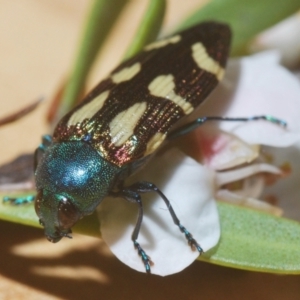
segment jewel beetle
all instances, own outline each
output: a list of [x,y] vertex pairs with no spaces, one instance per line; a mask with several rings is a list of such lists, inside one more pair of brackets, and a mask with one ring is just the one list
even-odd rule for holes
[[230,47],[231,33],[228,25],[215,22],[206,22],[169,37],[157,41],[145,47],[143,51],[134,57],[122,63],[112,71],[110,75],[96,86],[77,107],[73,109],[59,121],[52,136],[44,136],[41,144],[35,152],[35,176],[37,195],[31,199],[35,201],[35,209],[48,241],[57,242],[63,237],[71,237],[71,227],[83,217],[92,213],[106,196],[121,197],[138,205],[139,211],[136,225],[132,235],[132,241],[145,266],[146,272],[150,272],[152,262],[138,242],[138,238],[143,216],[141,194],[149,192],[157,192],[166,204],[174,222],[179,228],[192,248],[202,252],[202,248],[178,219],[168,199],[153,183],[141,181],[128,186],[123,185],[124,180],[148,161],[164,141],[192,130],[210,118],[198,119],[184,126],[172,131],[174,125],[198,107],[222,79]]

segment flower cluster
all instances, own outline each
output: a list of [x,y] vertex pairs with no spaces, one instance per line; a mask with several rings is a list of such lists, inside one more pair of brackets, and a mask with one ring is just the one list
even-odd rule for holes
[[[230,59],[224,80],[199,110],[190,117],[209,116],[247,117],[255,116],[271,115],[287,122],[286,128],[265,120],[244,122],[222,122],[205,124],[193,132],[184,140],[184,144],[189,146],[184,148],[185,153],[177,149],[167,150],[157,156],[141,171],[132,178],[133,181],[144,180],[155,182],[168,198],[182,223],[193,235],[205,252],[217,245],[220,237],[220,224],[215,200],[223,200],[257,208],[276,214],[280,214],[280,209],[258,200],[266,183],[267,173],[279,178],[284,173],[281,168],[272,165],[261,158],[261,145],[283,148],[296,144],[300,138],[300,83],[295,76],[279,64],[280,55],[273,51],[239,59]],[[152,273],[163,276],[179,272],[190,264],[199,256],[188,247],[183,235],[174,224],[167,208],[162,200],[156,195],[144,195],[143,199],[144,207],[144,217],[139,241],[154,263]],[[136,221],[137,213],[132,204],[120,199],[111,198],[104,201],[98,210],[102,235],[112,251],[122,262],[139,271],[144,271],[144,267],[133,248],[131,236]],[[239,183],[234,188],[234,183]]]

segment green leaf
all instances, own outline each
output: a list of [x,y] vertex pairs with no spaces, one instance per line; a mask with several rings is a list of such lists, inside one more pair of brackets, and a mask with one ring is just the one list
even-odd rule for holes
[[[296,222],[282,218],[248,209],[224,203],[218,203],[222,230],[221,239],[218,246],[204,254],[198,259],[214,264],[247,270],[275,273],[288,274],[300,274],[300,224]],[[0,203],[0,219],[20,223],[26,225],[42,228],[39,223],[32,204],[17,207],[7,204]],[[100,227],[96,212],[90,216],[83,218],[73,229],[74,232],[96,237],[100,237]],[[0,196],[1,198],[5,195],[1,192]]]
[[145,16],[143,17],[142,21],[139,25],[137,33],[135,35],[134,39],[131,44],[126,53],[124,59],[127,59],[133,56],[142,50],[144,46],[156,39],[161,27],[165,13],[166,7],[166,0],[150,0],[149,6],[146,10]]
[[[8,195],[8,194],[4,192],[0,193],[0,219],[25,225],[36,227],[40,227],[39,223],[38,218],[34,210],[34,207],[32,203],[21,205],[19,206],[11,205],[8,203],[3,203],[2,201],[3,197]],[[35,191],[28,191],[30,192],[19,195],[21,194],[9,194],[10,197],[11,196],[24,197],[28,195],[32,195],[36,193]]]
[[191,26],[205,20],[218,20],[230,24],[233,32],[232,55],[239,55],[245,53],[247,43],[257,34],[287,17],[296,12],[300,9],[300,0],[285,0],[284,3],[280,1],[266,0],[212,0],[212,1],[197,11],[183,22],[180,26],[180,30]]
[[218,207],[221,221],[221,240],[216,248],[204,254],[200,259],[214,264],[248,270],[274,273],[289,274],[300,274],[300,224],[296,222],[264,213],[223,203],[218,203]]
[[71,76],[64,91],[63,98],[55,119],[58,120],[74,107],[83,91],[87,76],[90,69],[102,44],[103,44],[113,25],[127,1],[125,0],[95,0],[93,5],[92,5],[90,13],[87,19],[87,23],[83,32],[82,38],[75,61],[74,67],[71,73]]
[[[0,200],[0,219],[29,226],[37,227],[42,229],[41,225],[39,224],[39,220],[35,212],[33,203],[29,203],[22,205],[12,205],[9,203],[4,203]],[[100,232],[100,228],[99,221],[95,212],[93,214],[86,217],[81,220],[73,227],[72,231],[78,233],[95,237],[101,237]],[[33,190],[26,193],[20,194],[15,193],[13,194],[9,194],[10,197],[24,197],[28,195],[33,195],[37,192]],[[3,199],[4,196],[7,196],[7,193],[1,192],[0,195],[0,199]]]

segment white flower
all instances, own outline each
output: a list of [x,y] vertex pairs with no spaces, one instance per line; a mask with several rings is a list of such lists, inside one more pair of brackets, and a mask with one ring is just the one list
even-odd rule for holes
[[[300,84],[292,74],[278,64],[278,55],[273,52],[235,60],[230,60],[224,80],[192,119],[201,116],[219,116],[242,117],[261,115],[271,115],[286,121],[288,125],[287,129],[266,121],[232,122],[224,122],[204,125],[184,139],[186,145],[191,145],[188,153],[197,160],[193,159],[174,149],[158,155],[142,170],[131,178],[131,182],[142,180],[155,183],[169,199],[180,221],[191,232],[205,252],[218,244],[220,229],[215,198],[250,199],[252,194],[259,195],[263,186],[259,180],[250,191],[250,195],[234,194],[221,187],[226,183],[239,180],[261,172],[268,172],[279,175],[282,171],[278,168],[264,163],[258,163],[235,170],[223,171],[243,164],[251,162],[259,156],[259,144],[277,147],[287,147],[300,140]],[[154,263],[150,272],[163,276],[179,272],[190,264],[198,257],[199,253],[190,249],[184,236],[173,222],[165,203],[155,194],[142,194],[144,209],[144,217],[138,241]],[[102,236],[112,251],[122,262],[139,271],[145,272],[145,268],[134,247],[131,238],[138,212],[137,206],[122,199],[108,198],[98,208]],[[206,166],[201,165],[196,160],[203,162]]]
[[[230,60],[224,81],[216,90],[201,111],[201,115],[243,116],[250,116],[271,115],[286,121],[288,125],[286,129],[266,121],[234,122],[223,122],[216,128],[215,123],[207,127],[199,128],[191,139],[198,142],[196,148],[200,149],[202,160],[206,165],[218,171],[223,170],[222,172],[217,172],[217,184],[219,188],[216,198],[220,200],[224,200],[238,204],[252,207],[279,215],[283,213],[281,209],[255,199],[260,197],[265,187],[265,177],[261,173],[268,173],[277,174],[277,178],[284,174],[281,169],[261,162],[237,169],[224,172],[224,170],[236,167],[244,163],[249,163],[260,157],[260,144],[276,147],[288,147],[300,140],[300,124],[299,120],[300,104],[300,87],[299,80],[291,73],[279,64],[279,56],[277,52],[267,52],[237,60]],[[242,186],[233,192],[221,187],[231,182],[235,182],[243,178]],[[238,83],[232,88],[234,81]],[[193,156],[197,159],[201,158]],[[281,160],[281,164],[285,162]]]
[[285,68],[279,65],[279,53],[275,52],[266,52],[240,59],[234,59],[229,61],[225,77],[223,81],[203,106],[200,112],[202,116],[215,115],[234,117],[247,117],[265,115],[272,115],[287,122],[288,125],[287,130],[281,127],[265,121],[241,122],[221,122],[219,128],[236,136],[248,144],[260,144],[278,147],[287,147],[299,140],[300,128],[299,116],[300,100],[299,94],[300,90],[299,80]]
[[[220,233],[219,223],[216,205],[214,199],[214,178],[211,171],[177,150],[171,150],[156,158],[144,169],[133,177],[131,181],[145,180],[156,183],[168,198],[183,226],[187,228],[205,251],[216,245],[219,239]],[[191,251],[184,236],[173,222],[169,212],[163,200],[154,193],[143,195],[144,213],[144,218],[138,241],[154,263],[151,269],[151,273],[163,276],[181,271],[193,262],[199,255],[198,251]],[[101,230],[103,238],[113,252],[122,262],[139,271],[146,272],[143,264],[139,258],[131,240],[131,236],[137,217],[137,205],[127,202],[123,199],[107,198],[99,207],[99,217],[101,224]]]
[[286,66],[290,68],[294,68],[299,66],[300,58],[300,41],[299,37],[300,25],[300,14],[298,13],[284,20],[272,27],[268,29],[260,34],[255,38],[250,46],[250,50],[253,52],[256,52],[265,50],[276,49],[280,51],[281,57],[281,63]]

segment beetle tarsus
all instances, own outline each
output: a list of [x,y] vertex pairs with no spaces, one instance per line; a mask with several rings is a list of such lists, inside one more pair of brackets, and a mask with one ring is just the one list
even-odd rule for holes
[[3,203],[10,203],[8,204],[19,206],[17,205],[22,205],[26,204],[31,203],[34,201],[35,197],[35,195],[27,195],[29,196],[19,197],[12,197],[4,196],[3,199]]
[[181,232],[184,233],[189,245],[194,252],[197,249],[200,254],[200,256],[203,252],[203,250],[202,248],[198,243],[193,237],[191,233],[183,226],[180,224],[178,225]]
[[142,201],[140,193],[155,192],[162,198],[166,205],[169,211],[175,225],[177,225],[182,233],[184,233],[189,245],[193,251],[197,250],[201,254],[203,253],[203,249],[193,237],[191,233],[181,224],[170,202],[160,189],[158,189],[156,185],[150,182],[140,181],[142,182],[137,182],[127,187],[122,187],[120,192],[111,193],[112,196],[116,197],[120,196],[130,202],[138,204],[139,212],[138,219],[132,235],[132,240],[136,249],[137,249],[139,256],[141,256],[143,262],[147,273],[152,272],[150,267],[153,263],[150,258],[141,247],[137,241],[143,217],[143,208]]
[[[203,253],[203,249],[193,237],[191,233],[182,225],[181,224],[170,202],[160,189],[158,189],[156,185],[150,182],[137,182],[127,188],[138,193],[155,192],[162,198],[166,205],[170,213],[173,220],[174,224],[178,226],[181,232],[184,233],[189,245],[193,251],[198,250],[199,254]],[[141,224],[141,219],[140,222]]]
[[137,249],[138,253],[142,260],[144,264],[146,272],[149,273],[151,273],[151,266],[155,265],[154,264],[151,260],[151,259],[142,248],[138,242],[136,241],[134,241],[134,247]]

